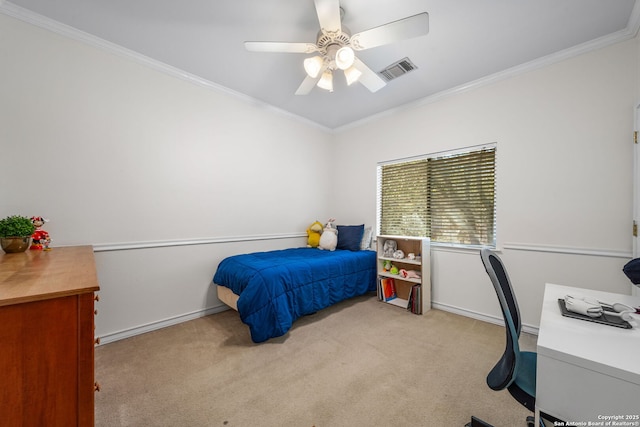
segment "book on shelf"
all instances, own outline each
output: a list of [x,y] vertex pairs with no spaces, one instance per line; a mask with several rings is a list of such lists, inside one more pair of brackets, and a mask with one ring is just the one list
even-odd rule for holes
[[413,287],[412,288],[409,293],[408,303],[407,306],[407,310],[411,312],[414,312],[415,297]]
[[395,283],[393,278],[384,277],[380,279],[381,286],[382,300],[386,302],[397,298]]
[[411,313],[420,314],[422,309],[421,304],[421,286],[418,284],[412,286],[409,295],[409,300],[407,310],[413,312]]

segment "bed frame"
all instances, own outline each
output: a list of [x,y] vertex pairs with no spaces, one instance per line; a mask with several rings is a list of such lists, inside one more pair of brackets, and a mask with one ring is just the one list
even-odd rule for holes
[[249,326],[252,340],[257,343],[283,335],[289,330],[296,319],[346,299],[376,290],[376,252],[368,250],[351,251],[347,250],[325,251],[304,247],[235,255],[227,257],[220,262],[213,279],[218,299],[239,313],[243,322]]
[[217,293],[218,299],[231,308],[238,312],[237,303],[239,296],[233,293],[229,288],[219,285],[217,285]]

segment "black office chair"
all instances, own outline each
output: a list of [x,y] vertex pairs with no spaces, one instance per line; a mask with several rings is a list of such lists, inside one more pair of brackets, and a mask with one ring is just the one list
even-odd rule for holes
[[[506,347],[503,355],[487,376],[487,384],[492,389],[498,391],[506,388],[515,399],[531,411],[535,411],[536,371],[537,353],[521,351],[518,342],[521,330],[521,320],[518,305],[507,273],[499,257],[487,248],[481,250],[481,257],[482,261],[495,289],[501,308],[505,322],[506,338]],[[473,416],[472,421],[465,426],[469,427],[491,427],[489,424]],[[535,425],[534,416],[528,416],[526,425],[531,426]],[[544,427],[542,419],[540,423]]]

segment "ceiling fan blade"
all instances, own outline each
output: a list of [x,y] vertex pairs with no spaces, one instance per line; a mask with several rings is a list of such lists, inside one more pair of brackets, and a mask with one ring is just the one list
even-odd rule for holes
[[360,60],[356,57],[354,64],[354,66],[363,74],[359,77],[358,81],[367,88],[370,92],[376,92],[386,85],[386,83],[377,73],[372,70],[365,64]]
[[307,76],[306,77],[298,88],[295,93],[295,95],[306,95],[310,93],[312,89],[313,89],[320,78],[320,74],[318,77],[314,78]]
[[295,95],[306,95],[310,93],[322,76],[322,74],[328,69],[328,64],[325,62],[318,73],[317,77],[310,77],[308,74],[305,79],[295,92]]
[[339,0],[315,0],[315,5],[318,18],[322,32],[337,32],[341,31],[341,24]]
[[293,53],[312,53],[318,51],[318,49],[316,45],[312,43],[300,43],[278,42],[246,41],[244,43],[246,50],[254,52],[270,52]]
[[424,12],[419,14],[396,21],[392,22],[352,35],[350,39],[351,47],[355,50],[363,50],[395,42],[420,36],[428,34],[429,28],[429,24],[428,13]]

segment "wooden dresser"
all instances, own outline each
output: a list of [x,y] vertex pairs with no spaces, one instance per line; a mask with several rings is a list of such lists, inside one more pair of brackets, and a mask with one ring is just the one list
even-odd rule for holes
[[92,246],[54,248],[46,252],[28,250],[24,253],[0,254],[0,424],[4,427],[21,426],[72,426],[85,427],[94,425],[94,391],[97,387],[94,378],[94,299],[99,289]]

